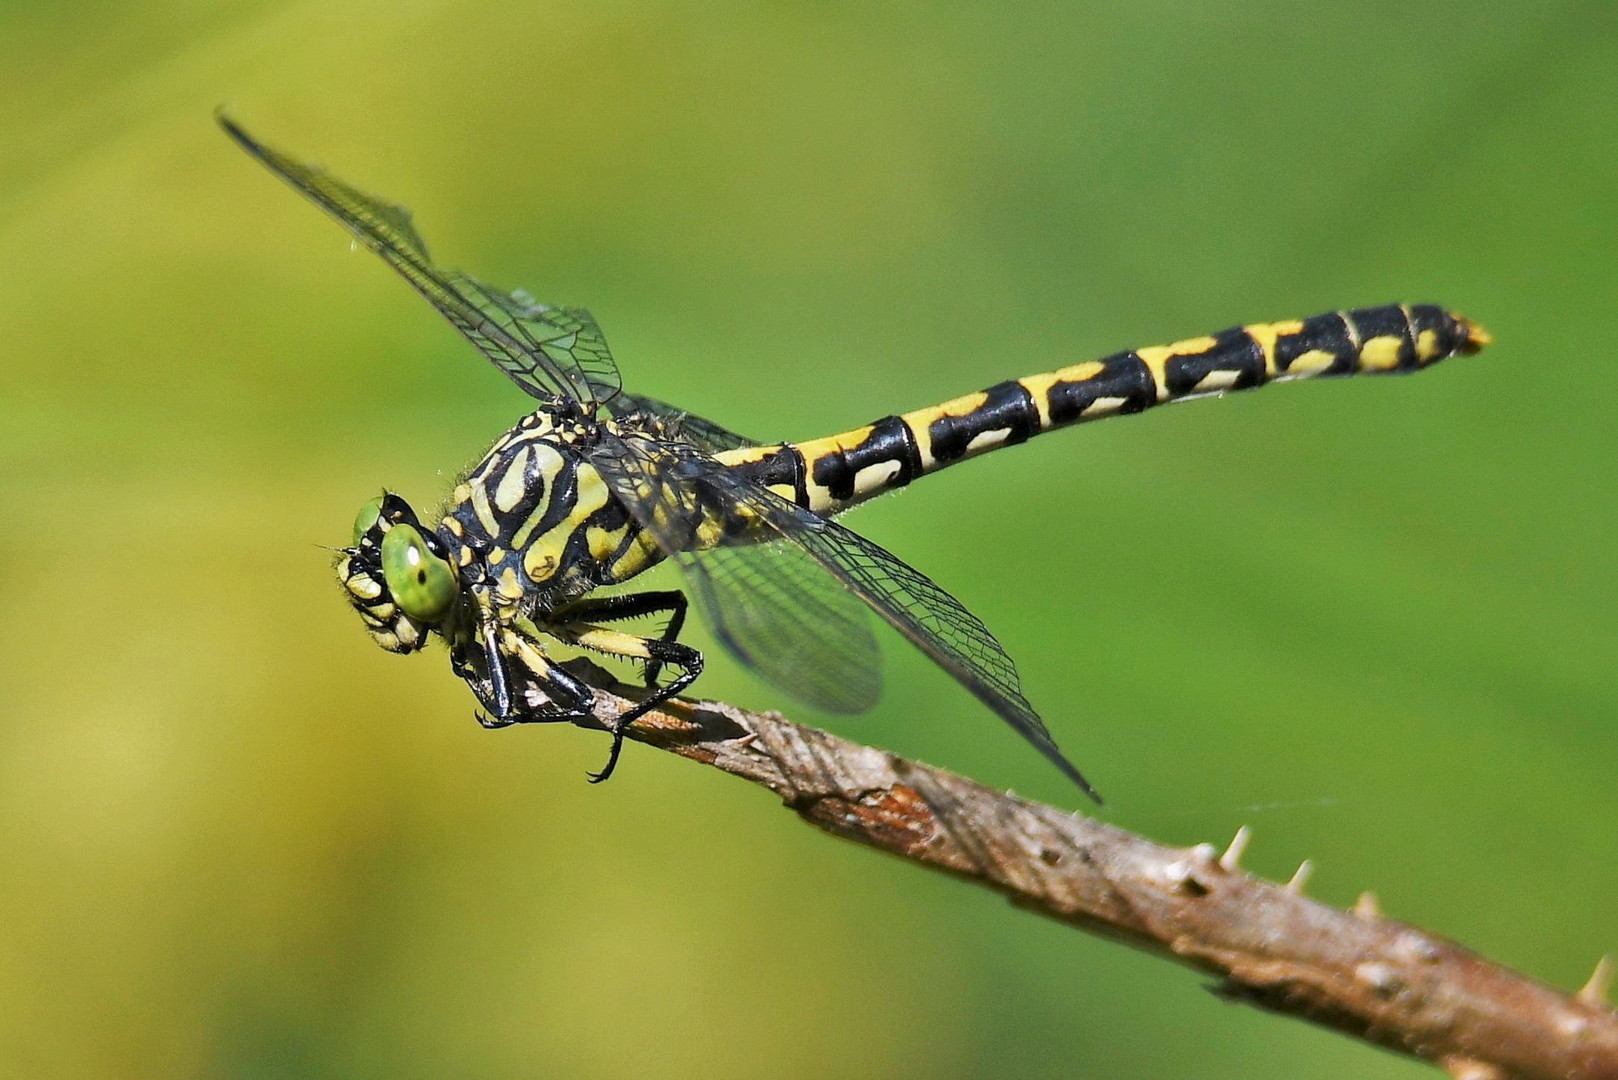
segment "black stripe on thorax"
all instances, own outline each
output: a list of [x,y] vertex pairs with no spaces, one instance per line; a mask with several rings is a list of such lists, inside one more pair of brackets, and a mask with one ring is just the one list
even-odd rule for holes
[[506,546],[511,546],[536,509],[543,505],[542,516],[525,538],[524,550],[537,538],[546,534],[570,515],[578,498],[578,465],[569,455],[563,455],[564,464],[548,490],[540,476],[537,461],[531,458],[522,498],[512,511],[503,513],[496,509],[501,528],[498,540]]
[[[529,443],[521,442],[514,445],[508,445],[499,452],[497,459],[491,454],[491,462],[480,482],[500,525],[499,541],[508,542],[512,535],[528,518],[544,499],[551,495],[542,479],[534,452]],[[503,511],[493,505],[497,485],[514,463],[524,448],[528,448],[528,464],[524,471],[522,493],[516,504],[509,510]]]

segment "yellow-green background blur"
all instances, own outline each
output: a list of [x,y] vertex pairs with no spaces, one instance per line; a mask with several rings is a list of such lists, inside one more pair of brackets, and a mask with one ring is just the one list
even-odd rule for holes
[[[221,137],[209,114],[223,103],[254,133],[410,207],[441,262],[598,314],[630,385],[765,438],[810,437],[1025,373],[1233,324],[1395,300],[1443,302],[1483,321],[1499,344],[1416,377],[1288,386],[1065,432],[954,471],[856,513],[851,522],[958,594],[1005,642],[1056,737],[1110,798],[1107,818],[1170,842],[1216,841],[1252,824],[1251,867],[1273,877],[1315,858],[1314,895],[1340,905],[1371,887],[1389,910],[1555,984],[1574,987],[1618,940],[1618,425],[1618,13],[1611,4],[969,4],[175,3],[0,6],[0,772],[0,1074],[10,1077],[1418,1077],[1424,1068],[1300,1024],[1219,1003],[1194,974],[1016,911],[994,896],[814,834],[756,788],[637,746],[609,785],[587,786],[607,740],[569,728],[482,732],[441,651],[401,660],[373,647],[331,580],[327,550],[384,483],[427,505],[528,403],[380,263]],[[886,634],[888,691],[879,710],[834,729],[1068,806],[1085,804],[1046,763],[921,657]],[[713,652],[701,692],[824,723]]]

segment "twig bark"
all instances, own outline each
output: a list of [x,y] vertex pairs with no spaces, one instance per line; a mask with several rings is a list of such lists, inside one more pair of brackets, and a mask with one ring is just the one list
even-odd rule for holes
[[[1444,938],[1382,916],[1369,892],[1348,912],[1315,902],[1302,895],[1308,864],[1285,886],[1250,876],[1239,869],[1245,828],[1222,856],[1210,845],[1180,848],[1161,845],[1107,824],[985,787],[962,777],[784,720],[777,714],[747,712],[725,704],[676,702],[635,722],[630,737],[768,787],[804,820],[828,832],[998,890],[1022,907],[1176,960],[1219,977],[1218,994],[1324,1025],[1377,1045],[1431,1061],[1463,1080],[1618,1080],[1618,1013],[1605,1001],[1611,968],[1604,960],[1585,989],[1571,996],[1503,968]],[[627,701],[603,694],[596,726],[606,727]],[[590,682],[611,687],[611,676],[590,664]]]

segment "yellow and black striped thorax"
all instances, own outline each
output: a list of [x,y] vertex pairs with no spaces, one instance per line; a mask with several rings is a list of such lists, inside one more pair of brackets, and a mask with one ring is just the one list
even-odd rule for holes
[[1324,314],[1305,319],[1239,326],[1169,345],[1139,348],[1053,371],[1003,382],[976,393],[900,415],[891,415],[851,431],[796,444],[744,448],[719,455],[722,461],[744,468],[779,493],[819,513],[832,513],[966,458],[1072,423],[1143,410],[1158,404],[1255,387],[1279,380],[1415,371],[1452,356],[1475,352],[1491,340],[1477,324],[1434,305],[1390,305]]
[[629,578],[662,558],[603,479],[573,444],[590,437],[586,424],[611,423],[598,420],[582,421],[547,407],[527,416],[496,442],[453,492],[437,533],[468,585],[487,584],[498,606],[548,610],[601,586]]

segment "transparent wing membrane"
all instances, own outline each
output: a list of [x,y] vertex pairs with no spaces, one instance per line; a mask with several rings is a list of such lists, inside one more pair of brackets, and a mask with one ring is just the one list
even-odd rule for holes
[[[760,493],[794,510],[799,525],[787,535],[889,623],[983,702],[1098,802],[1099,798],[1076,768],[1063,755],[1036,712],[1023,695],[1014,663],[990,632],[964,606],[925,575],[872,542],[835,523],[821,519],[761,488]],[[803,519],[817,522],[820,528],[808,529]]]
[[528,394],[541,399],[566,399],[589,405],[612,396],[621,386],[620,376],[597,324],[584,309],[553,307],[538,303],[524,293],[506,294],[466,274],[435,267],[406,209],[374,198],[323,171],[259,143],[222,113],[217,121],[237,143],[293,187],[331,214],[397,271],[490,360]]
[[[812,607],[802,607],[803,593],[784,591],[779,602],[738,613],[733,606],[746,581],[737,568],[767,569],[765,560],[750,561],[735,554],[761,542],[768,548],[785,542],[799,549],[840,587],[857,597],[937,663],[1094,797],[1093,790],[1060,750],[1022,692],[1016,666],[987,628],[955,599],[927,577],[872,542],[781,497],[688,446],[637,438],[602,440],[590,458],[644,529],[687,568],[716,559],[739,587],[710,590],[721,621],[746,622],[747,618],[810,622],[818,616]],[[787,638],[797,631],[772,629],[766,634],[755,631],[748,644]],[[783,690],[804,693],[796,682],[782,682]],[[744,652],[740,658],[769,675]],[[699,594],[704,585],[692,580]]]
[[[608,400],[619,391],[621,378],[600,327],[587,308],[548,305],[537,301],[521,289],[507,294],[457,270],[441,275],[452,284],[504,333],[489,340],[495,351],[474,337],[473,341],[485,355],[530,395],[541,398],[560,396],[583,402]],[[519,352],[514,358],[506,342],[515,342]]]
[[610,403],[615,416],[625,416],[637,412],[657,418],[666,425],[668,437],[689,443],[710,454],[760,444],[756,441],[732,431],[710,420],[652,397],[621,391]]
[[731,654],[762,677],[810,705],[840,713],[861,712],[875,703],[881,690],[880,653],[859,600],[840,585],[800,548],[783,539],[752,545],[720,548],[698,554],[682,553],[674,556],[687,578],[692,598],[719,640]]

